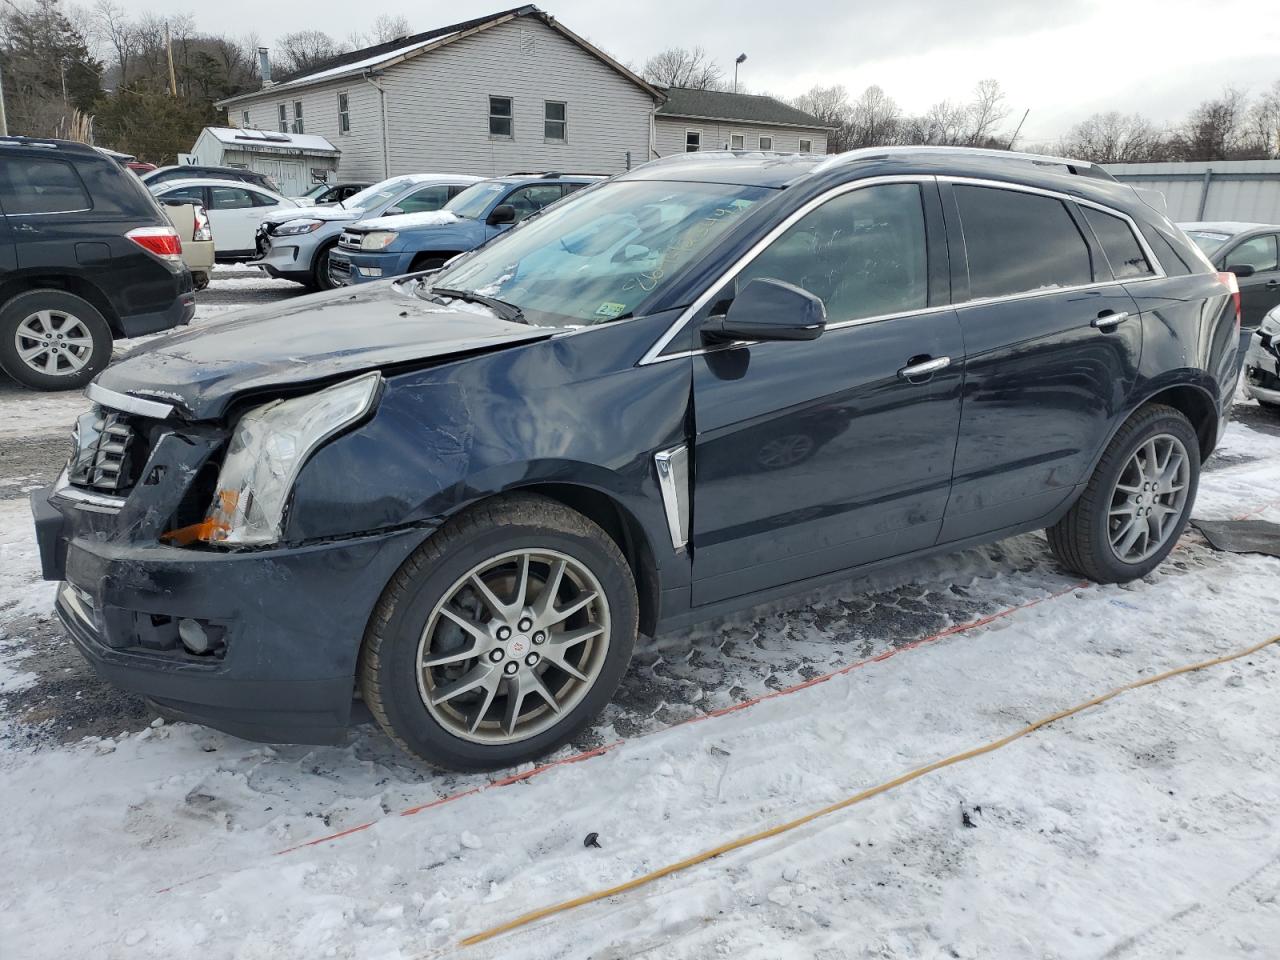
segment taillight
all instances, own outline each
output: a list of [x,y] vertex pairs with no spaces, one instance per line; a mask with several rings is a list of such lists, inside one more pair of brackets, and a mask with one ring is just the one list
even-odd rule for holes
[[1219,272],[1218,279],[1225,284],[1232,296],[1235,313],[1235,324],[1236,334],[1240,333],[1242,315],[1240,291],[1236,275],[1231,272]]
[[178,233],[171,227],[150,226],[152,227],[140,227],[130,231],[125,235],[131,240],[155,255],[170,261],[180,261],[182,250],[181,242]]
[[195,227],[193,237],[193,241],[209,241],[213,240],[210,222],[204,208],[199,205],[194,205],[194,217]]

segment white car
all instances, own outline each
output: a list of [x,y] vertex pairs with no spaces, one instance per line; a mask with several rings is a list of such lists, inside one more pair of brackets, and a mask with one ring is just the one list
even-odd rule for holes
[[300,207],[296,201],[248,183],[209,178],[201,179],[169,180],[156,185],[151,191],[158,200],[185,200],[203,204],[212,226],[216,259],[221,262],[249,259],[255,255],[255,232],[263,217],[286,209]]

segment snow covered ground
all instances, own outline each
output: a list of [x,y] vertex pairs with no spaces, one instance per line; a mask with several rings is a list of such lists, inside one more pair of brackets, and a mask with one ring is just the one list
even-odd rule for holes
[[[557,758],[592,755],[518,777],[438,774],[397,753],[370,723],[356,726],[347,745],[324,748],[254,745],[198,726],[156,724],[139,700],[112,691],[89,673],[49,619],[50,585],[41,584],[22,490],[45,479],[57,452],[41,439],[65,432],[82,400],[21,397],[0,390],[6,433],[0,435],[0,803],[0,957],[419,958],[431,957],[892,958],[1252,958],[1277,956],[1280,924],[1280,651],[1272,647],[1246,659],[1134,692],[975,760],[945,769],[843,812],[621,896],[548,919],[468,949],[457,941],[527,911],[618,883],[723,842],[797,816],[1140,677],[1245,647],[1280,632],[1280,560],[1212,553],[1193,532],[1155,576],[1125,587],[1084,586],[1053,563],[1039,534],[879,573],[643,645],[617,699],[598,725]],[[1245,402],[1202,484],[1196,517],[1227,518],[1246,513],[1280,521],[1280,421]],[[227,275],[254,302],[295,290]],[[685,722],[862,663],[833,678],[696,722]],[[218,322],[210,303],[197,322]]]

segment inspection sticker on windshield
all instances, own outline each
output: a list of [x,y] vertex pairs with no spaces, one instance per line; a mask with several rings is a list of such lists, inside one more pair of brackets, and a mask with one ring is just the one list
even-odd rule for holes
[[626,308],[625,304],[613,302],[604,302],[595,312],[596,316],[608,318],[615,318],[622,314]]

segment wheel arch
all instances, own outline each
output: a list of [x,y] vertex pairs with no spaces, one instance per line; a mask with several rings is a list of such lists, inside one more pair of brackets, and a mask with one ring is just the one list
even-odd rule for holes
[[410,272],[415,272],[426,268],[422,266],[424,261],[439,259],[446,262],[450,259],[466,251],[448,250],[426,250],[417,252],[412,259],[410,263]]
[[1169,406],[1184,414],[1190,422],[1197,435],[1202,463],[1211,454],[1217,443],[1219,419],[1217,406],[1208,390],[1198,386],[1185,383],[1163,388],[1145,399],[1132,410],[1125,420],[1143,407],[1154,404],[1161,404]]
[[0,306],[7,304],[9,300],[20,294],[43,289],[50,289],[78,296],[90,303],[105,319],[114,338],[121,338],[123,334],[118,315],[107,297],[91,282],[74,272],[52,274],[44,273],[26,273],[6,278],[0,285]]

